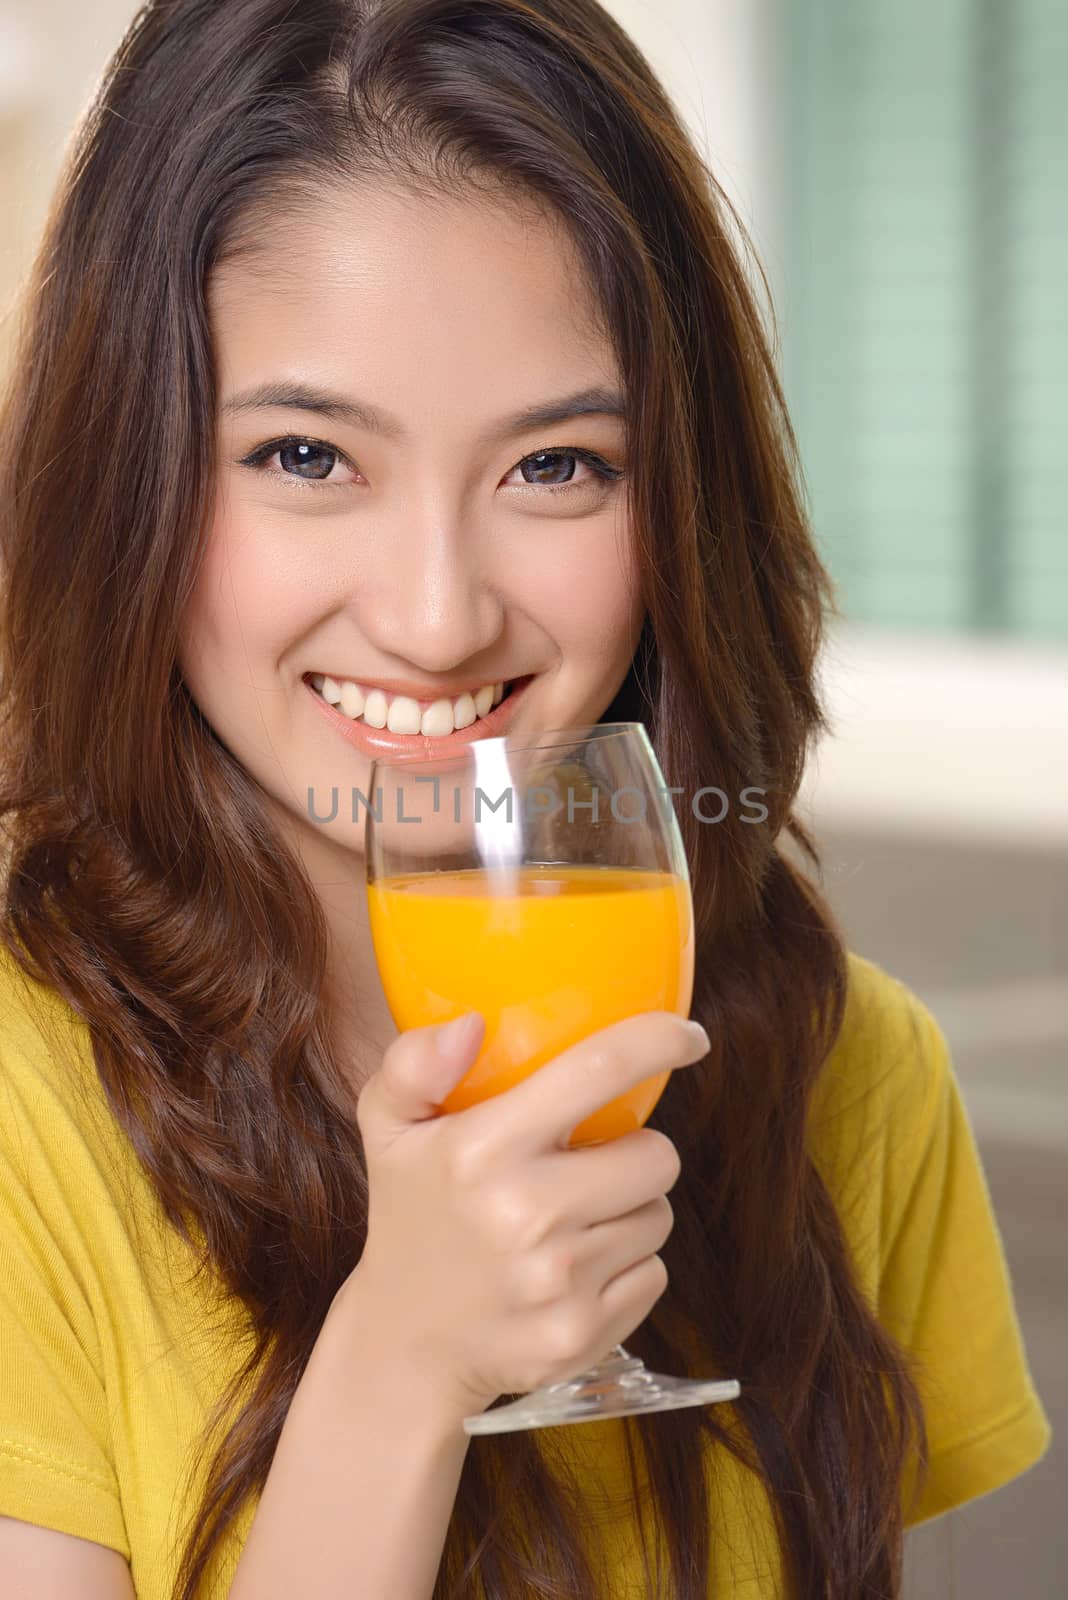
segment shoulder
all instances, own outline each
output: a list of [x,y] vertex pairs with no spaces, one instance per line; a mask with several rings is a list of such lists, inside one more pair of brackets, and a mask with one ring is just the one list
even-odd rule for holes
[[825,1063],[818,1088],[828,1105],[843,1109],[854,1096],[867,1096],[881,1091],[893,1101],[906,1091],[911,1099],[929,1094],[946,1062],[948,1051],[943,1032],[929,1008],[907,985],[870,960],[853,951],[847,952],[847,991],[841,1028]]
[[903,984],[869,961],[849,956],[849,996],[840,1034],[824,1065],[810,1127],[813,1154],[833,1195],[862,1283],[883,1326],[907,1352],[923,1403],[930,1474],[920,1499],[908,1513],[912,1524],[998,1487],[1036,1462],[1049,1446],[1050,1425],[1031,1378],[1000,1233],[976,1142],[944,1033],[928,1007]]
[[92,1058],[85,1027],[59,995],[28,977],[7,950],[0,948],[0,1320],[3,1326],[0,1397],[4,1436],[0,1441],[0,1513],[129,1552],[115,1468],[110,1419],[116,1403],[106,1378],[106,1333],[114,1275],[111,1260],[99,1252],[100,1237],[116,1210],[103,1186],[102,1141],[90,1122],[91,1079],[82,1069]]
[[917,1170],[956,1089],[947,1039],[931,1010],[908,986],[872,961],[852,951],[847,954],[847,989],[842,1025],[823,1065],[812,1098],[808,1123],[808,1146],[841,1212],[863,1270],[873,1289],[881,1253],[894,1236]]
[[25,1057],[38,1058],[59,1046],[65,1046],[84,1029],[84,1024],[71,1007],[55,990],[31,977],[7,946],[0,942],[0,1052],[6,1057]]
[[30,977],[8,949],[0,945],[0,1147],[10,1163],[26,1172],[46,1167],[66,1171],[90,1157],[110,1135],[112,1123],[96,1068],[87,1024],[58,992]]
[[930,1113],[951,1069],[948,1043],[931,1009],[907,986],[871,960],[851,951],[847,953],[847,989],[841,1027],[821,1069],[812,1100],[811,1121],[813,1129],[833,1138],[833,1124],[843,1119],[863,1124],[893,1118],[917,1126]]

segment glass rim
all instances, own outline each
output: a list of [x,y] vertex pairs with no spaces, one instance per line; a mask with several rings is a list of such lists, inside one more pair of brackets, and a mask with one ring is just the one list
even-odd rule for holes
[[431,767],[442,769],[469,761],[469,752],[475,747],[499,745],[514,753],[554,749],[568,743],[587,743],[595,739],[620,737],[637,732],[652,746],[645,724],[639,721],[579,724],[573,726],[546,730],[531,736],[532,742],[528,744],[510,743],[508,733],[470,741],[454,754],[436,757],[417,757],[391,756],[371,757],[371,778],[380,768],[401,771],[408,768]]

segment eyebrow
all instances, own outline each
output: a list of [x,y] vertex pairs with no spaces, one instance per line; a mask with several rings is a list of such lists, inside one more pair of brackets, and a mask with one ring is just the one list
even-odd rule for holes
[[[225,415],[236,415],[263,409],[286,409],[310,412],[398,442],[405,438],[405,428],[396,418],[364,401],[307,385],[286,382],[268,381],[224,401],[221,410]],[[502,419],[483,433],[480,443],[498,442],[529,430],[584,416],[599,415],[626,418],[625,397],[615,388],[591,387],[560,398],[533,405]]]

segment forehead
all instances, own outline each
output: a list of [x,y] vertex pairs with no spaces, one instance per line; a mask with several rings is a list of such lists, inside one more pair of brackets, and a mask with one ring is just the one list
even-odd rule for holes
[[208,289],[213,332],[225,362],[245,375],[273,357],[291,361],[313,354],[335,364],[349,362],[378,376],[409,363],[422,364],[426,377],[502,370],[525,388],[576,368],[609,376],[616,371],[610,340],[577,247],[561,219],[529,196],[511,198],[506,190],[430,196],[380,187],[326,188],[288,212],[245,221],[240,249],[216,268]]
[[235,393],[271,387],[307,386],[356,397],[396,420],[399,437],[429,439],[449,462],[473,440],[489,451],[497,422],[533,404],[598,387],[623,390],[616,358],[568,230],[541,207],[508,202],[508,197],[425,198],[353,187],[316,194],[311,205],[266,218],[246,235],[252,243],[218,270],[211,289],[211,318],[222,412]]

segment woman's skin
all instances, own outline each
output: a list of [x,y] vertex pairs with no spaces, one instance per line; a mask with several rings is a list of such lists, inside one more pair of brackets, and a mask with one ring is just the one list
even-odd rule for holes
[[[556,455],[520,466],[533,452],[584,450],[625,471],[623,417],[591,413],[499,436],[503,418],[595,387],[622,394],[619,371],[573,246],[551,214],[506,192],[430,200],[390,189],[325,191],[313,219],[265,220],[254,251],[219,267],[209,288],[219,387],[217,494],[204,565],[184,621],[181,666],[191,693],[218,735],[260,785],[315,883],[328,924],[327,996],[332,1028],[358,1088],[396,1034],[374,964],[363,885],[362,832],[347,803],[353,786],[367,794],[371,758],[337,733],[304,678],[321,672],[369,687],[396,684],[427,701],[533,673],[509,727],[525,732],[597,721],[624,680],[642,627],[624,481],[604,481],[581,459]],[[227,411],[227,402],[267,383],[309,386],[368,403],[400,424],[398,438],[294,406]],[[240,463],[259,447],[290,434],[315,441],[312,450],[277,449],[259,469]],[[335,785],[342,800],[335,822],[317,823],[308,814],[308,788],[326,816]]]

